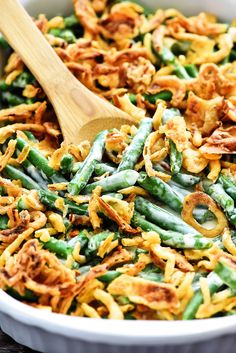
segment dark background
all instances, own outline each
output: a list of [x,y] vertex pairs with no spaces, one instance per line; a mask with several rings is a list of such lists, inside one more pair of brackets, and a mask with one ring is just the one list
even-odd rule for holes
[[4,334],[3,334],[1,330],[0,331],[0,353],[32,353],[36,352],[31,350],[27,348],[22,347],[21,345],[17,344],[10,338]]
[[[93,353],[97,352],[110,353],[130,353],[131,351],[134,353],[236,353],[236,334],[232,335],[228,335],[215,338],[205,342],[201,342],[193,344],[189,344],[178,346],[169,346],[147,347],[141,347],[137,346],[127,350],[126,347],[118,347],[102,345],[101,344],[99,348],[98,345],[91,346],[87,343],[78,351],[81,353]],[[10,338],[4,334],[0,331],[0,353],[38,353],[30,349],[24,347],[16,343]]]

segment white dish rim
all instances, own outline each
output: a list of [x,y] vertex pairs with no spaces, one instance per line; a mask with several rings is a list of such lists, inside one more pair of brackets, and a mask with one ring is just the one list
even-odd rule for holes
[[182,344],[184,335],[186,342],[204,339],[221,335],[235,332],[236,326],[236,315],[224,317],[185,321],[165,321],[155,320],[145,321],[145,328],[144,321],[138,320],[127,320],[121,321],[117,320],[95,319],[80,317],[74,317],[48,312],[31,307],[13,298],[4,291],[0,290],[0,300],[1,306],[0,311],[4,313],[18,321],[30,326],[34,326],[53,333],[62,335],[67,337],[71,337],[93,342],[121,344],[126,344],[130,341],[134,344],[153,344],[163,342],[167,343],[173,341],[178,343],[179,338]]

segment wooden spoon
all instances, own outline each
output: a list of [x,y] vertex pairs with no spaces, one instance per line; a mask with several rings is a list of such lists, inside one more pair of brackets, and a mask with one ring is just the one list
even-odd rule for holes
[[91,140],[99,131],[115,127],[119,128],[123,124],[135,124],[136,122],[132,117],[96,95],[79,82],[67,68],[44,37],[18,0],[0,0],[0,30],[14,50],[18,53],[24,62],[43,88],[54,108],[66,143],[78,143],[85,139]]

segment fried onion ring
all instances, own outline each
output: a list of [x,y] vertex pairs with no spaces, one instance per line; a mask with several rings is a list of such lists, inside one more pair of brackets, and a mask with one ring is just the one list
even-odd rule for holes
[[[184,221],[193,227],[205,236],[211,238],[215,237],[221,234],[228,224],[224,214],[217,206],[211,197],[206,194],[202,192],[195,192],[186,196],[184,200],[183,206],[183,210],[181,215]],[[207,229],[199,224],[193,217],[193,211],[198,204],[207,205],[209,209],[215,216],[217,220],[217,226],[211,229]]]

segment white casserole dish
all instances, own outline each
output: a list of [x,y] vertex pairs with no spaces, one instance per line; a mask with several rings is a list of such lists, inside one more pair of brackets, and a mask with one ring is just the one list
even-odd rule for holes
[[[69,317],[38,310],[22,304],[0,290],[0,327],[18,342],[36,350],[49,353],[72,353],[80,351],[93,352],[117,352],[121,349],[123,353],[134,351],[138,353],[149,351],[148,346],[183,344],[196,342],[218,337],[226,334],[235,333],[236,329],[236,316],[218,318],[203,320],[170,322],[156,321],[120,321],[102,320],[98,321],[94,319]],[[175,7],[188,15],[192,15],[202,11],[213,12],[226,22],[236,16],[236,7],[235,0],[143,0],[142,2],[154,8],[161,7]],[[21,0],[27,10],[33,15],[44,13],[50,16],[58,14],[69,14],[72,8],[72,0]],[[219,338],[200,347],[197,352],[205,351],[230,353],[234,351],[236,339],[228,337],[223,344],[223,351],[219,350]],[[190,346],[179,347],[178,352],[195,351]],[[173,352],[177,353],[177,349],[173,347],[173,351],[169,348],[168,353]],[[157,352],[167,351],[163,348]]]

